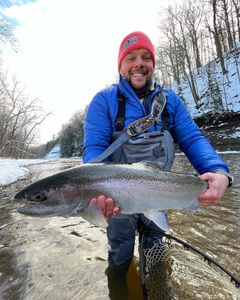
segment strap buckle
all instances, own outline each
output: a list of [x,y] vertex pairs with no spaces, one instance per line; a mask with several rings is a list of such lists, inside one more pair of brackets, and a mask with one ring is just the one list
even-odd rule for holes
[[133,122],[128,125],[127,130],[127,134],[130,136],[135,136],[144,132],[152,126],[157,122],[159,123],[159,119],[160,115],[161,115],[166,103],[166,98],[163,92],[161,90],[161,92],[157,94],[154,98],[152,105],[152,108],[150,114]]
[[149,115],[135,121],[128,125],[127,130],[128,135],[133,136],[135,136],[146,131],[149,128],[155,123],[155,119],[150,115]]

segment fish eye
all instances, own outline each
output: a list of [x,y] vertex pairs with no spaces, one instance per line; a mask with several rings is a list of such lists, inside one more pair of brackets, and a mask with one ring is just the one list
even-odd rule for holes
[[33,197],[33,200],[38,201],[44,201],[46,198],[43,194],[39,193],[37,195],[36,193]]

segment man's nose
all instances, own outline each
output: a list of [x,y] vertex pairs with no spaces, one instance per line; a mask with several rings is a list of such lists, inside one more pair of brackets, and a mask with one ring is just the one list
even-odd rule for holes
[[144,61],[141,56],[137,56],[136,60],[135,61],[135,66],[142,66],[144,63]]

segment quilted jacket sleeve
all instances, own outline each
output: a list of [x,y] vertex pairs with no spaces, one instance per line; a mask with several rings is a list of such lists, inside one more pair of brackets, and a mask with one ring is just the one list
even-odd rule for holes
[[111,141],[112,132],[113,132],[112,124],[109,112],[107,100],[103,92],[99,92],[93,99],[89,106],[86,116],[84,130],[84,141],[83,162],[85,163],[101,154],[109,145]]

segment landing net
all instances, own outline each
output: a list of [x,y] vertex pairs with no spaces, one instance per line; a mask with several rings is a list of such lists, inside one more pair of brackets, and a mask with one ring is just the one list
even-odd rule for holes
[[177,238],[174,241],[171,236],[166,236],[162,238],[156,238],[153,245],[150,249],[142,249],[143,242],[145,237],[143,233],[142,240],[140,247],[141,274],[144,296],[146,300],[178,300],[205,299],[218,300],[222,299],[227,300],[240,300],[240,290],[239,285],[240,281],[237,277],[208,256],[192,246]]

